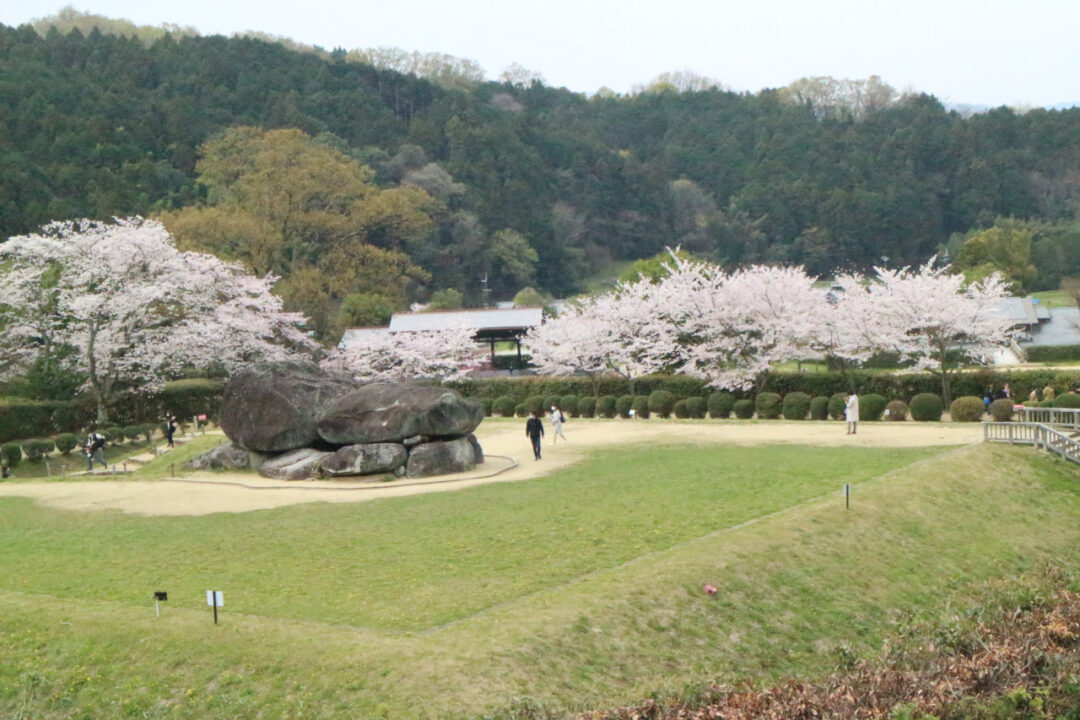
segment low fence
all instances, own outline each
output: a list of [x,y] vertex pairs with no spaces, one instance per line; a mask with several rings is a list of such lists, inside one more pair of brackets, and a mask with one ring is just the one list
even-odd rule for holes
[[1034,423],[1067,428],[1075,432],[1080,432],[1080,409],[1064,408],[1031,408],[1025,407],[1020,411],[1022,422]]
[[1052,452],[1073,463],[1080,464],[1080,443],[1068,435],[1041,423],[1033,422],[984,422],[984,441],[1013,444],[1030,445]]

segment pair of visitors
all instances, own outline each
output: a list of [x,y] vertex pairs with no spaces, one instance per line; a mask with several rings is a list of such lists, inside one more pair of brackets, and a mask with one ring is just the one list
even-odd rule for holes
[[[541,460],[541,451],[542,439],[545,433],[542,421],[535,411],[530,411],[526,426],[526,434],[530,439],[533,448],[535,460]],[[562,430],[562,425],[566,419],[558,405],[552,405],[551,414],[553,434],[553,445],[561,436],[565,443],[566,437]]]

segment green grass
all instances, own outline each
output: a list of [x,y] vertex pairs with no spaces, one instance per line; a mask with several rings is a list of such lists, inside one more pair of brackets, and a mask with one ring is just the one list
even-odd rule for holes
[[[684,447],[610,449],[552,477],[454,492],[343,505],[300,505],[268,511],[187,518],[63,512],[9,497],[0,502],[0,717],[27,707],[26,717],[400,717],[474,713],[527,696],[569,710],[613,704],[708,678],[770,677],[818,672],[831,666],[841,645],[860,653],[874,647],[901,612],[938,609],[988,578],[1015,576],[1046,560],[1075,564],[1080,536],[1076,471],[1025,449],[985,446],[948,451],[797,447]],[[203,598],[205,589],[225,590],[223,625],[213,628]],[[160,588],[171,593],[164,617],[154,619],[150,594]],[[853,482],[853,510],[844,512],[838,489]],[[721,587],[715,598],[700,592],[704,581]]]
[[1050,307],[1070,307],[1076,305],[1075,300],[1065,292],[1060,290],[1055,290],[1051,291],[1044,291],[1032,293],[1032,297],[1038,299],[1040,304]]

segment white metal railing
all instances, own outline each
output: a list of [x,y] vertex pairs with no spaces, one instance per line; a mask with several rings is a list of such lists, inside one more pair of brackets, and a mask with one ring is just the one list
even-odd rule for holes
[[1064,408],[1044,408],[1024,407],[1019,411],[1023,422],[1034,423],[1068,428],[1074,431],[1080,431],[1080,409]]
[[1025,422],[984,422],[984,441],[1014,444],[1032,445],[1054,453],[1076,464],[1080,464],[1080,442],[1065,434],[1044,424]]

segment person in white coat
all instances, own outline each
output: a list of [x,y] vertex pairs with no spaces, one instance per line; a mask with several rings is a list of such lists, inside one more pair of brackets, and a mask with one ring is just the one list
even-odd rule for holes
[[856,434],[857,430],[857,425],[859,418],[859,403],[858,396],[853,393],[848,393],[845,408],[845,417],[847,424],[847,434]]
[[552,438],[552,446],[556,443],[558,437],[560,437],[566,442],[567,440],[562,428],[565,418],[560,408],[556,405],[551,407],[551,422],[553,431]]

